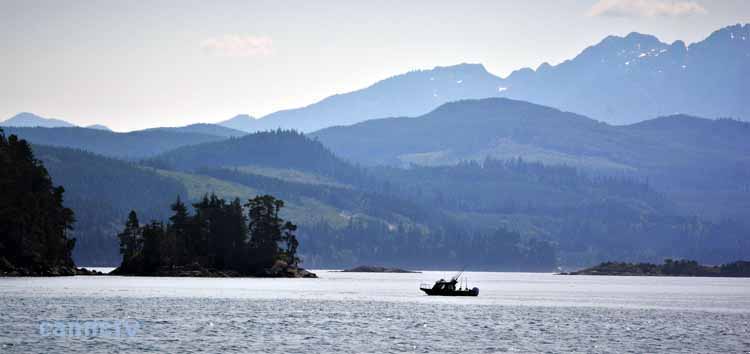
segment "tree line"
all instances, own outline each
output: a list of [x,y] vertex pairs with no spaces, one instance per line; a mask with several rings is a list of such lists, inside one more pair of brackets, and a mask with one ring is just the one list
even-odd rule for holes
[[194,212],[190,213],[187,206],[178,198],[171,206],[172,214],[167,223],[155,221],[141,225],[135,211],[130,212],[124,229],[119,235],[122,263],[115,273],[122,274],[159,274],[178,267],[187,266],[195,268],[217,270],[230,270],[243,275],[267,275],[269,269],[276,266],[296,268],[301,261],[296,255],[299,244],[295,235],[296,225],[281,218],[279,214],[284,205],[283,201],[269,195],[257,196],[242,204],[239,198],[229,201],[213,195],[206,195],[198,202],[192,205]]

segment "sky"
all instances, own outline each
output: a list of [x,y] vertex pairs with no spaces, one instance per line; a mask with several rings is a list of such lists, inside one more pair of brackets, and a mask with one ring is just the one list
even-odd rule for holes
[[664,0],[478,1],[363,1],[347,0],[325,1],[75,1],[0,0],[0,121],[24,111],[44,116],[64,119],[78,125],[103,124],[119,132],[159,126],[177,126],[200,122],[218,122],[242,113],[257,117],[276,111],[308,105],[333,94],[364,88],[382,79],[409,71],[464,63],[482,63],[490,72],[503,77],[515,70],[548,62],[554,65],[572,57],[611,34],[623,36],[633,31],[655,35],[665,43],[680,39],[688,43],[700,41],[719,28],[738,23],[750,23],[750,0],[702,1]]

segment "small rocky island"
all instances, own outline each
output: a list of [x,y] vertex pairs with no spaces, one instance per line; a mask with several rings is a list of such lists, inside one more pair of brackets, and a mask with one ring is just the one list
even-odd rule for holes
[[593,267],[569,273],[560,273],[563,275],[601,275],[624,276],[680,276],[703,277],[750,277],[750,261],[739,261],[718,266],[713,266],[701,265],[697,262],[692,260],[678,260],[666,259],[662,265],[646,263],[605,262]]
[[117,275],[186,277],[271,277],[316,278],[316,275],[299,267],[300,260],[296,254],[299,243],[295,235],[296,225],[281,218],[279,214],[284,202],[269,195],[256,196],[243,205],[238,198],[230,202],[213,195],[206,195],[200,202],[193,204],[194,214],[190,215],[186,205],[179,199],[171,206],[173,213],[168,223],[156,222],[141,225],[135,211],[131,211],[124,229],[118,236],[120,241],[120,251],[123,257],[122,264],[110,274]]
[[406,270],[398,268],[391,268],[379,266],[360,266],[345,270],[341,272],[374,273],[421,273],[414,271]]

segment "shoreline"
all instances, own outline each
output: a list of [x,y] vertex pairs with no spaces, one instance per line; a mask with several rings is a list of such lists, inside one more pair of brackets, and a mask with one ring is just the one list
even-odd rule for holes
[[592,273],[584,272],[562,272],[560,273],[554,273],[554,275],[571,276],[606,276],[629,277],[669,277],[692,278],[750,278],[750,275],[720,275],[716,274],[712,275],[697,275],[675,274],[658,274],[620,273],[616,273],[590,272]]
[[54,267],[52,268],[39,271],[30,270],[26,268],[15,268],[11,270],[7,270],[0,273],[0,277],[61,277],[81,275],[82,276],[93,276],[108,275],[105,273],[83,267],[79,268],[75,267]]
[[568,272],[558,273],[558,275],[627,276],[639,276],[656,277],[660,276],[673,277],[693,277],[734,278],[750,278],[750,262],[746,261],[737,261],[716,266],[714,265],[701,265],[697,261],[689,260],[678,260],[666,259],[663,264],[639,263],[613,262],[604,262],[592,267],[572,272]]
[[198,266],[194,265],[188,266],[161,267],[154,272],[127,272],[122,270],[120,266],[106,275],[122,276],[170,277],[219,278],[318,278],[316,274],[302,268],[285,266],[280,268],[276,266],[257,273],[243,273],[233,270],[223,270]]

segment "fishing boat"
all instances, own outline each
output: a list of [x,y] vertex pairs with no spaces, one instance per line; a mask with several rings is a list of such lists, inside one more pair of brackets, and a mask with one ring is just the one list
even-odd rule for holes
[[[464,271],[460,271],[448,281],[441,279],[436,281],[434,285],[426,284],[420,284],[420,290],[431,296],[478,296],[479,292],[479,288],[475,287],[471,289],[468,288],[468,279],[463,278],[463,284],[458,284]],[[458,289],[455,285],[459,285]]]

